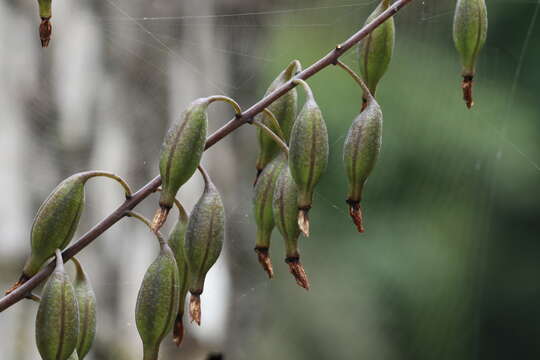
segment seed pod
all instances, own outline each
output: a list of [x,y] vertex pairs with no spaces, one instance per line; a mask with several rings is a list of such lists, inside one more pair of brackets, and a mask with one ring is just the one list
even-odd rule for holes
[[180,214],[179,218],[172,230],[168,239],[168,243],[174,255],[179,272],[179,303],[177,313],[177,315],[173,329],[173,340],[178,347],[181,344],[184,332],[183,321],[183,317],[185,304],[185,300],[188,289],[188,271],[187,264],[184,252],[185,237],[188,221],[188,217],[183,208],[179,208]]
[[78,225],[79,221],[84,205],[84,184],[88,178],[87,173],[78,173],[66,179],[59,184],[42,204],[39,209],[34,219],[31,231],[31,254],[24,267],[22,276],[20,282],[29,278],[35,274],[47,259],[54,255],[55,249],[63,249],[68,245],[72,238]]
[[[386,72],[392,57],[395,37],[395,27],[393,17],[391,17],[380,25],[360,42],[359,47],[359,61],[361,74],[372,94],[375,95],[376,89],[379,82]],[[390,4],[390,0],[382,0],[374,11],[370,14],[365,23],[366,25],[372,21],[388,8]],[[367,100],[365,95],[363,99],[364,105]]]
[[39,10],[39,14],[41,19],[41,23],[39,27],[39,31],[42,47],[47,47],[50,41],[51,34],[52,30],[52,27],[50,23],[50,19],[52,14],[51,11],[51,6],[52,0],[38,0]]
[[39,352],[43,360],[67,360],[76,349],[79,327],[78,306],[75,291],[64,269],[62,256],[59,250],[56,250],[56,268],[45,285],[36,318],[36,341]]
[[309,288],[309,282],[304,269],[300,261],[300,255],[298,249],[298,239],[301,231],[297,220],[299,211],[297,205],[298,190],[294,180],[288,167],[284,166],[281,171],[275,186],[273,198],[273,213],[276,225],[281,234],[284,239],[286,247],[286,257],[285,262],[289,265],[290,271],[293,275],[298,285],[308,290]]
[[71,258],[76,268],[76,275],[74,283],[74,287],[78,304],[79,312],[79,333],[76,356],[78,356],[78,359],[83,360],[89,351],[94,339],[96,330],[96,298],[90,282],[87,275],[79,261],[75,258]]
[[207,109],[210,103],[210,98],[200,98],[191,103],[181,116],[181,120],[175,122],[168,132],[163,143],[162,150],[160,157],[160,173],[162,181],[162,189],[159,202],[160,208],[156,213],[152,226],[155,232],[165,223],[168,212],[173,205],[176,194],[181,186],[191,178],[200,162],[205,146],[208,122],[207,113]]
[[143,360],[157,360],[161,342],[171,329],[173,325],[178,308],[179,296],[179,275],[177,265],[172,251],[165,241],[160,241],[160,252],[158,256],[150,266],[146,272],[138,294],[135,313],[136,321],[136,325],[143,344],[144,355]]
[[291,134],[289,156],[288,162],[291,174],[298,188],[298,220],[300,228],[305,235],[309,237],[309,225],[308,212],[311,207],[314,189],[321,176],[325,171],[327,166],[329,149],[327,128],[320,109],[315,100],[312,92],[307,83],[300,81],[306,90],[306,101],[292,128]]
[[[288,143],[292,126],[295,120],[297,109],[297,92],[294,88],[272,103],[268,108],[277,118],[286,141]],[[257,160],[256,166],[257,172],[257,178],[267,164],[280,152],[279,148],[276,144],[269,136],[258,128],[258,138],[260,150]],[[278,76],[271,84],[265,94],[266,96],[293,78],[301,69],[301,63],[297,60],[293,60]],[[272,129],[271,120],[267,114],[261,113],[255,117],[255,121],[260,121]]]
[[276,181],[283,167],[287,164],[287,160],[284,155],[279,155],[264,168],[254,189],[254,196],[253,200],[255,220],[257,227],[257,231],[255,252],[257,253],[259,261],[263,268],[267,273],[270,279],[273,277],[273,270],[271,261],[268,255],[271,236],[275,224],[272,206],[273,194]]
[[343,159],[348,179],[349,186],[347,202],[349,205],[349,212],[359,232],[364,232],[360,203],[364,186],[375,165],[379,155],[382,142],[382,132],[383,116],[379,105],[373,97],[369,96],[366,108],[357,116],[350,127],[344,144],[343,153]]
[[486,41],[488,21],[485,0],[458,0],[455,11],[453,27],[453,37],[456,49],[460,55],[463,68],[462,74],[463,78],[462,86],[464,99],[469,110],[474,104],[472,97],[472,89],[476,63],[480,51]]
[[193,321],[200,325],[201,318],[200,299],[200,295],[203,291],[206,274],[216,261],[221,251],[224,239],[225,217],[223,204],[219,193],[206,172],[201,168],[199,168],[205,180],[205,187],[203,193],[191,213],[185,238],[185,247],[184,249],[189,271],[189,289],[191,294],[190,305],[190,314]]
[[73,352],[71,356],[67,359],[70,360],[79,360],[83,358],[79,358],[76,351],[74,352]]

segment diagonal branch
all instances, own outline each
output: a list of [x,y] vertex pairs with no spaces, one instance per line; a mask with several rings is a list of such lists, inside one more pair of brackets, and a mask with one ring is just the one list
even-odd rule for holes
[[[414,0],[397,0],[394,4],[372,21],[317,61],[299,73],[290,81],[284,84],[253,105],[239,116],[234,118],[208,137],[206,144],[207,149],[241,126],[249,122],[252,118],[297,85],[293,84],[294,79],[306,80],[330,65],[335,65],[341,56],[386,20],[398,12],[402,8]],[[89,230],[77,241],[62,253],[65,262],[83,249],[113,225],[124,217],[128,211],[133,209],[143,200],[155,191],[161,185],[161,178],[157,176],[136,192],[113,212]],[[32,277],[8,295],[0,299],[0,313],[19,301],[25,298],[28,293],[46,279],[54,269],[54,262],[51,262]]]

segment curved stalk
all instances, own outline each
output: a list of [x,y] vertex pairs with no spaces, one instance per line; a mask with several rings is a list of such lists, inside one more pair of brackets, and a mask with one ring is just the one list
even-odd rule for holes
[[132,217],[139,220],[143,223],[149,228],[151,232],[155,234],[161,246],[165,243],[165,242],[160,232],[159,231],[155,232],[153,231],[151,222],[145,217],[143,215],[133,211],[127,211],[125,216]]
[[288,158],[289,150],[289,149],[286,143],[276,134],[269,128],[261,122],[256,120],[252,122],[252,124],[258,127],[262,130],[274,140],[286,155]]
[[132,192],[131,188],[127,182],[121,177],[113,173],[104,171],[89,171],[85,173],[86,180],[95,177],[106,177],[114,180],[118,182],[123,188],[124,189],[126,198],[128,199],[132,196]]
[[355,72],[348,66],[340,60],[339,59],[336,61],[336,65],[340,67],[350,75],[353,79],[362,89],[364,93],[364,96],[367,97],[367,100],[370,100],[374,98],[373,95],[360,76]]
[[225,102],[231,105],[233,108],[237,117],[239,117],[243,114],[241,108],[237,102],[231,98],[226,96],[220,95],[216,95],[214,96],[210,96],[208,99],[209,103],[215,102],[216,101],[220,101]]

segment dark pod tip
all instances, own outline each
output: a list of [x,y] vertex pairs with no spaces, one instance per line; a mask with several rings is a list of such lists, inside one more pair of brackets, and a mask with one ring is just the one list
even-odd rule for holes
[[257,254],[258,258],[258,260],[264,270],[267,274],[270,279],[272,279],[274,275],[273,267],[272,264],[271,260],[269,256],[269,249],[266,247],[255,247],[255,249],[254,249]]
[[198,294],[192,294],[190,300],[189,309],[191,320],[191,322],[195,321],[200,327],[201,321],[201,306],[200,295]]
[[290,269],[291,274],[293,275],[295,279],[297,284],[304,289],[309,290],[310,286],[308,278],[304,268],[299,259],[299,257],[289,257],[284,260],[288,265]]
[[154,216],[152,221],[151,228],[154,233],[157,233],[161,227],[162,227],[166,220],[167,219],[170,208],[164,206],[160,206],[156,212]]
[[309,237],[310,224],[309,220],[308,211],[309,213],[309,208],[299,208],[298,217],[298,225],[303,234],[307,237]]
[[463,78],[462,85],[461,85],[463,92],[463,98],[466,103],[467,109],[471,109],[474,104],[473,97],[473,76],[471,75],[464,75]]
[[184,335],[183,316],[183,312],[182,314],[178,314],[175,320],[174,326],[173,329],[173,340],[177,347],[181,345]]
[[40,39],[42,47],[48,47],[48,45],[50,41],[52,30],[52,28],[49,17],[46,18],[42,16],[41,21],[39,28],[39,31]]
[[349,213],[353,221],[357,228],[358,232],[363,233],[365,230],[363,226],[363,221],[362,212],[359,201],[347,200],[347,202],[349,205]]

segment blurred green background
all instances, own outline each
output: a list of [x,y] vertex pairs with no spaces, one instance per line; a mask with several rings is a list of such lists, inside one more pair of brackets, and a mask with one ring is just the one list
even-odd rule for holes
[[[209,334],[188,325],[185,344],[179,351],[166,339],[161,359],[205,359],[209,352],[223,353],[225,359],[415,359],[536,359],[540,358],[540,74],[540,26],[537,19],[540,0],[488,0],[489,34],[478,64],[473,110],[467,110],[461,98],[459,61],[451,37],[454,0],[415,0],[396,16],[396,46],[390,68],[377,89],[384,116],[383,151],[366,187],[363,204],[366,233],[358,234],[347,213],[345,172],[340,158],[345,134],[360,107],[361,90],[340,68],[330,67],[309,80],[329,127],[330,164],[317,189],[311,216],[311,238],[301,240],[302,261],[312,284],[309,293],[298,287],[287,270],[282,242],[275,230],[271,253],[277,277],[268,282],[253,253],[255,227],[251,213],[251,188],[256,154],[254,130],[244,126],[207,153],[204,158],[224,198],[228,220],[227,239],[221,265],[210,272],[218,278],[204,289],[202,323],[218,323]],[[306,67],[356,31],[376,5],[376,1],[235,1],[186,2],[109,0],[91,3],[79,2],[58,4],[50,50],[39,49],[35,4],[10,1],[0,5],[0,13],[7,13],[0,36],[6,47],[0,72],[7,85],[0,90],[4,129],[16,128],[20,145],[10,143],[11,129],[2,139],[3,187],[2,224],[0,262],[2,288],[7,288],[17,277],[28,250],[28,230],[37,207],[59,180],[76,171],[91,168],[115,170],[139,187],[157,173],[158,148],[169,122],[194,98],[220,92],[236,97],[244,108],[258,100],[276,75],[295,57]],[[133,323],[133,309],[139,282],[156,249],[142,226],[121,222],[80,255],[89,268],[99,302],[98,337],[88,360],[138,358],[141,348]],[[35,304],[24,302],[0,315],[0,344],[7,359],[36,359],[33,335]],[[116,187],[104,188],[97,184],[89,188],[90,197],[79,234],[105,216],[121,200]],[[200,182],[179,196],[191,207],[200,192]],[[211,112],[211,129],[216,130],[231,113]],[[154,212],[157,200],[153,198],[138,208],[149,216]],[[83,127],[73,111],[83,108],[89,116]],[[342,59],[358,71],[354,50]],[[15,210],[10,195],[20,200]],[[77,90],[88,83],[91,90]]]

